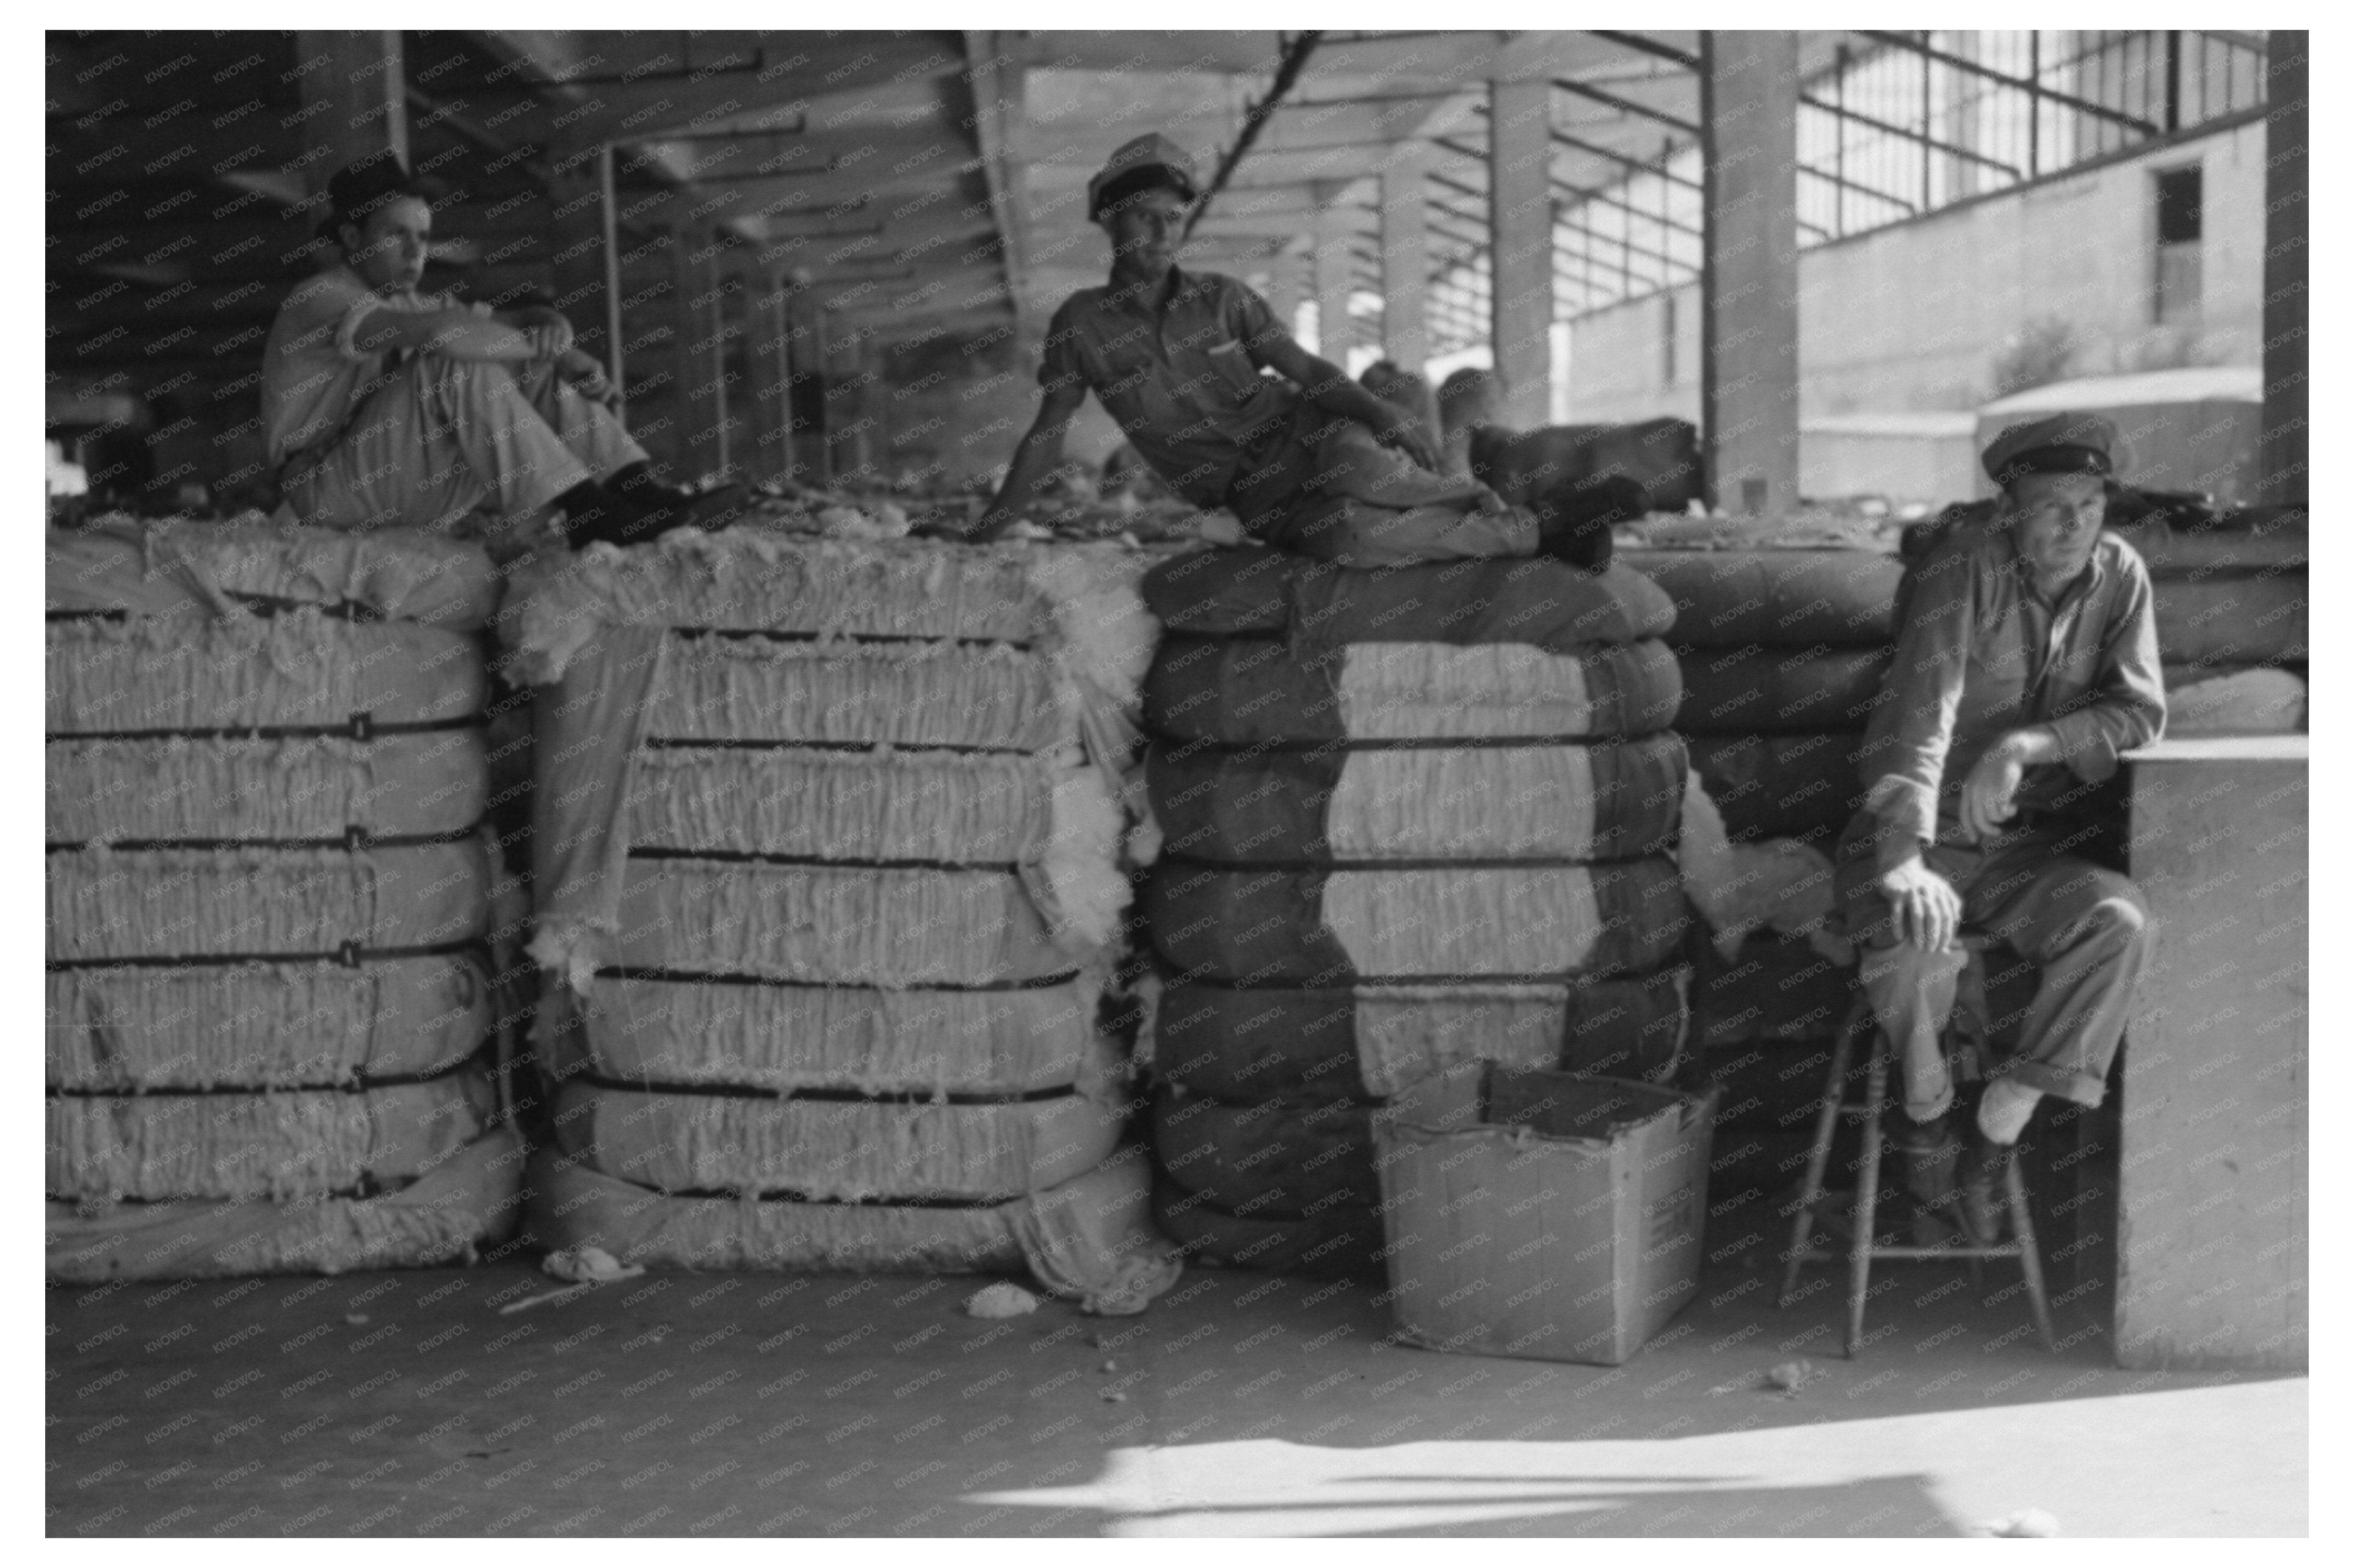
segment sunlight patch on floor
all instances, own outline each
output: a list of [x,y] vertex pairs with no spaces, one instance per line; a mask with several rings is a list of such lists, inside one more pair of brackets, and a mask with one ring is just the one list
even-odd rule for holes
[[1691,1532],[1865,1534],[1968,1533],[1986,1522],[2034,1507],[2055,1515],[2067,1536],[2302,1533],[2306,1528],[2306,1381],[2289,1380],[1945,1412],[1848,1419],[1830,1395],[1819,1410],[1777,1410],[1778,1425],[1660,1439],[1555,1441],[1419,1441],[1342,1449],[1272,1439],[1112,1449],[1098,1478],[1084,1485],[973,1494],[968,1502],[1105,1511],[1115,1536],[1305,1536],[1469,1526],[1622,1509],[1626,1529],[1681,1520]]

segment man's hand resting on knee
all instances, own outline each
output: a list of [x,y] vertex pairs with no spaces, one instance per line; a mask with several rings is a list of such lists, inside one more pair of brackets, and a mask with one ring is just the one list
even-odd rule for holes
[[1889,905],[1895,934],[1900,943],[1908,943],[1931,951],[1941,951],[1952,946],[1961,927],[1963,901],[1950,882],[1932,870],[1918,854],[1880,875],[1877,887]]
[[612,409],[619,401],[619,388],[612,384],[601,365],[592,356],[576,348],[569,348],[557,359],[557,376],[582,397]]

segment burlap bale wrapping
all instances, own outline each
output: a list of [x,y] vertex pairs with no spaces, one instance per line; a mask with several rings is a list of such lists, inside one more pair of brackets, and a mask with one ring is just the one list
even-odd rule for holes
[[912,870],[678,859],[634,859],[628,863],[615,951],[620,967],[854,985],[978,984],[1043,978],[1078,968],[1088,948],[1058,947],[1014,873]]
[[585,1046],[594,1069],[606,1077],[769,1089],[829,1088],[867,1092],[1022,1093],[1074,1081],[1096,1039],[1098,980],[1086,975],[1051,987],[980,991],[732,984],[607,979],[593,980],[582,1007]]
[[119,732],[273,726],[340,728],[365,713],[377,725],[458,720],[482,709],[487,678],[481,652],[472,635],[409,622],[357,623],[304,609],[267,619],[186,614],[53,622],[48,626],[47,731],[52,737]]
[[600,1245],[626,1263],[734,1270],[962,1273],[1026,1268],[1040,1288],[1093,1313],[1138,1313],[1176,1278],[1177,1264],[1147,1222],[1148,1173],[1141,1151],[1131,1147],[1060,1185],[987,1206],[919,1206],[748,1199],[667,1197],[547,1150],[535,1158],[530,1172],[532,1238],[544,1246]]
[[445,1071],[480,1049],[492,1020],[491,987],[476,959],[456,955],[371,961],[361,965],[290,964],[56,970],[47,974],[46,1075],[50,1088],[115,1089],[335,1085],[357,1078],[426,1075]]
[[487,1132],[398,1191],[366,1198],[325,1196],[219,1202],[134,1202],[112,1206],[50,1202],[45,1222],[47,1277],[58,1283],[87,1284],[113,1279],[199,1278],[293,1272],[340,1273],[472,1261],[481,1246],[502,1241],[522,1219],[522,1177],[526,1149],[519,1134],[503,1126]]
[[1076,739],[1076,715],[1049,656],[1016,647],[946,642],[822,643],[763,639],[691,638],[675,642],[651,698],[649,738],[670,740],[770,741],[960,747],[1025,752],[1068,745]]
[[1675,618],[1670,599],[1649,579],[1618,565],[1594,574],[1546,557],[1469,559],[1368,570],[1341,567],[1269,548],[1237,548],[1189,554],[1155,568],[1141,583],[1146,605],[1173,634],[1221,637],[1280,635],[1294,643],[1329,646],[1355,641],[1520,642],[1558,652],[1592,643],[1620,643],[1665,635]]
[[1264,1219],[1303,1219],[1336,1207],[1369,1209],[1381,1202],[1379,1181],[1373,1163],[1368,1104],[1355,1100],[1285,1096],[1251,1103],[1228,1102],[1169,1089],[1154,1097],[1150,1116],[1156,1166],[1169,1180],[1230,1214]]
[[[1129,895],[1115,857],[1128,815],[1143,816],[1140,784],[1128,778],[1138,736],[1132,717],[1155,627],[1134,589],[1150,557],[1126,546],[883,546],[733,531],[624,552],[596,548],[567,566],[529,567],[518,577],[502,628],[521,678],[562,683],[543,712],[535,843],[538,916],[532,954],[578,991],[623,959],[621,927],[643,923],[622,906],[643,880],[630,853],[640,829],[669,838],[773,844],[756,853],[964,863],[1016,832],[1033,845],[1014,858],[1039,917],[1066,948],[1110,941]],[[1051,776],[1044,849],[1037,847],[1034,801],[1023,806],[1020,827],[980,766],[960,773],[946,758],[899,763],[898,747],[1020,755]],[[833,756],[861,747],[894,776],[874,797],[850,772],[826,776],[822,761],[670,762],[664,752],[724,748]],[[819,786],[819,814],[750,797],[731,812],[723,776],[763,772]],[[641,788],[641,776],[660,770],[665,783]]]
[[1205,984],[1172,983],[1159,997],[1150,1031],[1151,1064],[1161,1080],[1234,1100],[1266,1098],[1297,1088],[1367,1098],[1388,1097],[1414,1080],[1472,1060],[1654,1079],[1674,1070],[1689,1034],[1691,970],[1679,965],[1647,975],[1575,985],[1460,984],[1233,989]]
[[1152,728],[1163,737],[1242,746],[1339,740],[1484,738],[1571,739],[1647,734],[1669,727],[1681,697],[1681,681],[1673,653],[1657,640],[1553,653],[1522,644],[1355,643],[1304,659],[1278,641],[1166,639],[1148,681],[1145,710]]
[[1668,733],[1625,741],[1575,745],[1264,752],[1163,745],[1149,760],[1149,785],[1166,853],[1232,863],[1500,858],[1591,861],[1629,858],[1672,848],[1681,810],[1686,761],[1682,739]]
[[348,942],[366,950],[435,946],[482,937],[490,927],[491,868],[479,838],[451,842],[380,847],[365,851],[225,849],[52,852],[47,858],[47,929],[51,960],[333,953]]
[[858,1202],[871,1199],[993,1201],[1057,1184],[1100,1162],[1118,1142],[1125,1107],[1112,1099],[1108,1060],[1090,1051],[1074,1092],[1023,1102],[970,1104],[647,1092],[575,1081],[560,1090],[556,1117],[557,1144],[599,1171],[668,1192],[790,1193],[810,1199]]
[[487,770],[481,732],[471,728],[355,740],[339,736],[264,739],[57,740],[47,747],[48,837],[55,843],[186,839],[338,839],[355,826],[375,836],[443,834],[468,828],[481,817],[487,793]]
[[72,532],[51,527],[48,534],[47,606],[50,610],[120,609],[141,615],[162,615],[190,608],[220,609],[228,595],[325,607],[357,606],[383,618],[468,630],[488,625],[500,598],[499,577],[481,546],[419,530],[382,529],[356,532],[276,524],[253,512],[235,522],[154,521],[114,514]]
[[1154,1183],[1151,1204],[1153,1224],[1176,1242],[1186,1256],[1204,1266],[1244,1268],[1269,1273],[1326,1278],[1379,1275],[1385,1244],[1383,1218],[1377,1210],[1334,1203],[1308,1218],[1234,1214],[1219,1209],[1207,1198],[1164,1179]]
[[1801,650],[1694,648],[1679,658],[1684,693],[1675,723],[1689,736],[1862,729],[1879,703],[1882,679],[1893,658],[1893,647],[1852,648],[1820,646]]
[[356,1091],[292,1090],[263,1094],[149,1094],[131,1096],[50,1096],[47,1102],[47,1181],[52,1199],[81,1201],[271,1198],[346,1192],[367,1181],[391,1182],[424,1174],[489,1129],[494,1107],[490,1083],[480,1072],[458,1072],[430,1081]]
[[1649,577],[1666,592],[1677,609],[1673,636],[1680,644],[1707,648],[1846,646],[1875,646],[1893,641],[1896,591],[1904,567],[1896,555],[1877,550],[1750,548],[1721,550],[1631,550],[1619,553],[1617,562]]
[[1319,872],[1249,871],[1164,863],[1156,870],[1146,902],[1154,949],[1181,973],[1252,983],[1327,985],[1357,978],[1470,981],[1490,977],[1602,976],[1658,969],[1681,948],[1687,915],[1674,862],[1655,857],[1592,866],[1520,866]]

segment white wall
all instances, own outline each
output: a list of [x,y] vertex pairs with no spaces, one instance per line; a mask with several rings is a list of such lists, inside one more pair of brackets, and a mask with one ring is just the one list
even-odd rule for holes
[[[1992,364],[2010,336],[2038,318],[2057,317],[2074,325],[2082,341],[2071,375],[2121,373],[2178,363],[2186,346],[2200,363],[2253,365],[2259,363],[2264,130],[2260,122],[2051,183],[1800,253],[1800,416],[1973,408],[1994,397]],[[1665,296],[1650,296],[1572,323],[1571,422],[1632,419],[1669,414],[1698,420],[1699,302],[1696,287],[1676,291],[1674,379],[1665,378]],[[2150,320],[2155,263],[2154,172],[2196,163],[2203,166],[2202,315],[2191,329],[2158,328]]]

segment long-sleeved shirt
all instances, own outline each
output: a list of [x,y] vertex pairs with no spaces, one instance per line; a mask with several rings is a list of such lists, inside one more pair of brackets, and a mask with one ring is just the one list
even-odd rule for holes
[[2098,783],[2115,772],[2119,754],[2160,737],[2166,715],[2150,577],[2137,552],[2112,533],[2100,535],[2086,568],[2053,599],[2039,593],[2007,527],[1973,522],[1959,526],[1912,568],[1895,654],[1867,729],[1861,765],[1867,809],[1879,819],[1879,864],[1891,870],[1929,842],[1967,842],[1958,814],[1962,786],[1987,750],[2009,732],[2041,726],[2058,738],[2061,761],[2027,768],[2016,800],[2021,812],[2064,811],[2082,784]]
[[363,352],[354,341],[358,325],[377,309],[413,312],[466,309],[486,318],[493,313],[485,302],[462,304],[451,295],[404,290],[383,295],[373,290],[348,263],[339,261],[297,284],[283,302],[264,344],[261,393],[271,464],[331,445],[358,406],[408,355],[403,351]]

